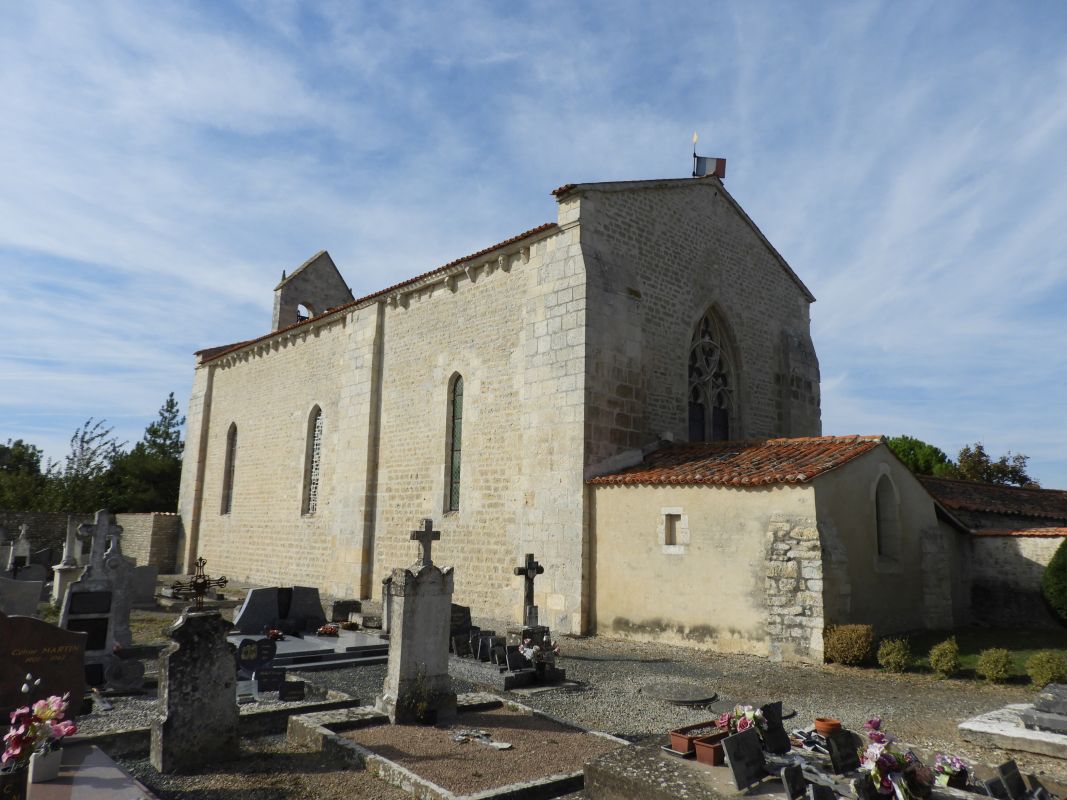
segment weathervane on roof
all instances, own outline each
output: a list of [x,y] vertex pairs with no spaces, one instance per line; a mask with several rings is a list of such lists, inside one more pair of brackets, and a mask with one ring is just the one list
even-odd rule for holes
[[721,180],[725,180],[725,174],[726,162],[725,158],[714,158],[698,156],[696,152],[696,144],[698,140],[698,133],[694,132],[692,137],[693,149],[693,177],[703,177],[711,175]]

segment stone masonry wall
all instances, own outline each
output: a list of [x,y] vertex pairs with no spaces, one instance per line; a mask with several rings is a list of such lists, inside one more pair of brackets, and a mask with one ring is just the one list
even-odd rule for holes
[[766,577],[767,629],[770,642],[768,650],[771,660],[822,663],[824,618],[823,610],[823,567],[819,533],[815,520],[774,514],[767,530],[767,570]]
[[1058,536],[999,536],[973,535],[971,539],[972,549],[972,579],[971,594],[972,614],[976,623],[989,625],[1035,627],[1056,627],[1060,624],[1050,615],[1041,595],[1041,579],[1049,560],[1066,537]]
[[581,188],[579,203],[582,226],[582,247],[588,273],[587,465],[596,464],[624,450],[648,444],[669,430],[679,441],[688,438],[688,359],[692,336],[698,321],[713,305],[728,331],[726,344],[734,357],[737,413],[731,420],[730,438],[817,435],[821,432],[818,364],[809,333],[808,298],[715,181],[669,182],[647,188]]
[[177,513],[142,513],[116,514],[116,522],[123,527],[122,544],[123,552],[126,556],[135,558],[138,566],[155,565],[161,574],[175,573],[178,543],[181,526],[181,518]]

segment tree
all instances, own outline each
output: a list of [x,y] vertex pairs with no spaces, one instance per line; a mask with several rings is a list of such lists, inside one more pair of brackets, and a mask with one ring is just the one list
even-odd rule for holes
[[71,449],[64,462],[63,468],[48,480],[47,511],[87,512],[111,506],[113,495],[112,469],[125,444],[119,442],[113,435],[113,428],[106,427],[105,420],[94,421],[91,417],[72,435],[70,445]]
[[115,491],[114,506],[117,511],[132,512],[177,511],[183,447],[180,431],[186,419],[181,416],[174,394],[170,393],[159,411],[158,419],[147,426],[143,439],[129,452],[116,458],[112,479]]
[[1061,620],[1067,623],[1067,541],[1063,541],[1059,546],[1046,567],[1042,577],[1042,589],[1044,597]]
[[52,467],[48,464],[43,471],[41,464],[42,450],[34,445],[26,442],[21,439],[15,440],[8,439],[6,445],[0,445],[0,510],[19,511],[40,510],[46,501],[45,492]]
[[1026,471],[1029,457],[1022,454],[1013,455],[1010,451],[995,461],[990,458],[981,442],[977,442],[972,446],[965,446],[960,450],[957,463],[959,477],[966,480],[979,481],[994,484],[1039,488],[1038,482],[1030,477]]
[[913,437],[904,435],[887,439],[887,445],[901,461],[914,473],[920,475],[929,475],[941,477],[956,477],[957,470],[955,465],[944,452],[935,446]]

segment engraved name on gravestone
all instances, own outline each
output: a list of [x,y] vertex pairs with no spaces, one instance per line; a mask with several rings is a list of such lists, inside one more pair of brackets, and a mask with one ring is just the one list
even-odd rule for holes
[[[9,617],[0,611],[0,718],[6,722],[9,713],[17,707],[49,696],[70,693],[72,700],[68,714],[72,717],[79,712],[85,688],[84,659],[86,637],[84,633],[71,632],[32,617]],[[20,692],[27,673],[42,681],[28,697]]]
[[282,667],[269,668],[263,667],[255,671],[255,678],[258,692],[278,691],[285,681],[286,669]]
[[759,782],[767,774],[764,754],[758,733],[753,727],[744,731],[725,738],[723,742],[724,754],[736,788],[742,791]]

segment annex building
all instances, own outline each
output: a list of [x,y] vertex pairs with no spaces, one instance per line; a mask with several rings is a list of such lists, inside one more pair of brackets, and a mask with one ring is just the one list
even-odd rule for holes
[[804,660],[821,660],[823,627],[834,622],[874,622],[882,631],[948,626],[968,605],[965,575],[952,571],[967,528],[932,497],[877,437],[821,437],[819,365],[808,328],[812,294],[716,177],[566,185],[554,191],[558,219],[374,294],[356,299],[327,252],[315,255],[276,286],[272,330],[256,339],[197,352],[180,500],[184,564],[203,554],[215,572],[266,585],[313,585],[335,597],[380,597],[382,577],[412,560],[409,532],[428,516],[442,534],[434,559],[455,566],[456,600],[481,615],[521,621],[522,590],[511,569],[530,551],[546,569],[535,585],[542,618],[557,632],[599,632]]

